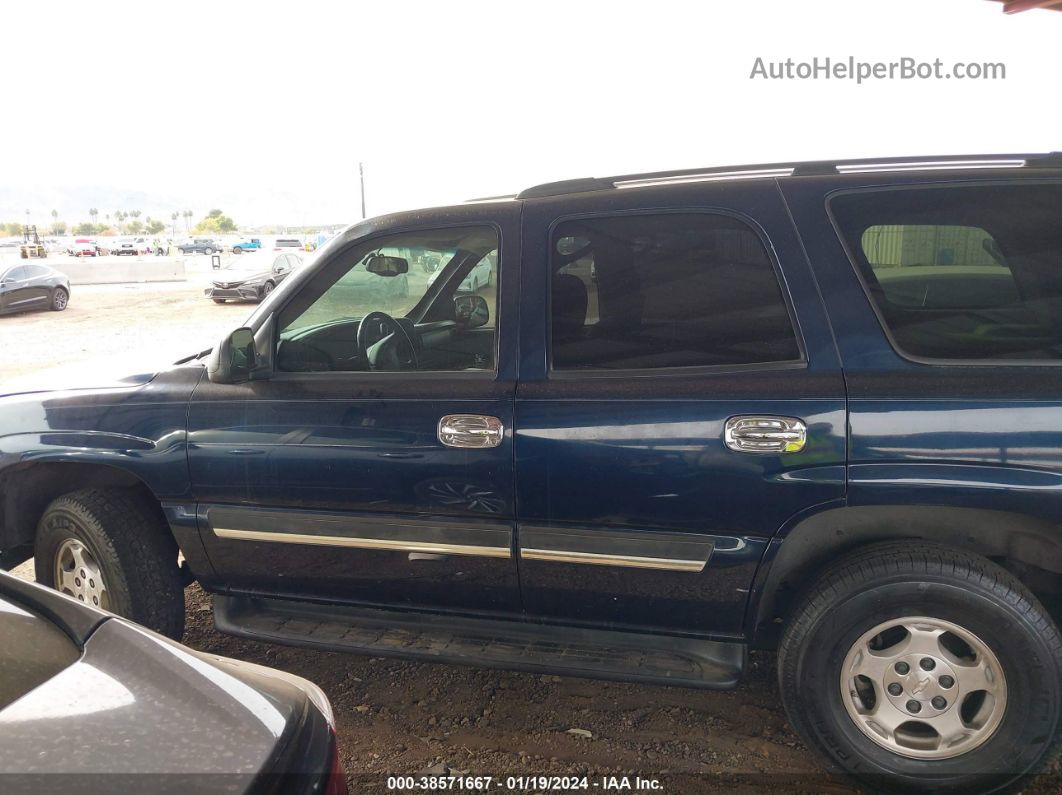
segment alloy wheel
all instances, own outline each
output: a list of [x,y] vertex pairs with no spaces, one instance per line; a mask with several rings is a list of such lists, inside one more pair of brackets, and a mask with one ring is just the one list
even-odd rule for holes
[[92,606],[104,609],[111,609],[108,589],[99,565],[89,549],[77,538],[68,538],[61,543],[56,550],[54,567],[55,571],[54,582],[56,589]]
[[840,682],[841,696],[848,714],[860,730],[875,743],[899,755],[910,758],[940,760],[963,755],[984,744],[998,728],[1007,705],[1007,687],[1002,668],[994,652],[972,632],[953,623],[929,617],[904,617],[881,623],[862,635],[852,646],[843,663]]

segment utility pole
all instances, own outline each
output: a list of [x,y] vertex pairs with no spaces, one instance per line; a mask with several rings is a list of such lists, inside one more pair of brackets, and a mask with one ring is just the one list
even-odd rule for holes
[[363,220],[366,216],[365,191],[364,168],[362,162],[359,162],[360,194],[361,192],[361,216]]

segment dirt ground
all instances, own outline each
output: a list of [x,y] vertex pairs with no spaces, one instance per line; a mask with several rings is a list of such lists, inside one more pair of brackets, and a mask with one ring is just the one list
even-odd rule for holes
[[255,305],[246,303],[216,304],[203,296],[205,274],[185,282],[142,284],[72,286],[69,308],[61,312],[38,311],[0,316],[0,387],[34,384],[37,379],[61,380],[65,386],[87,382],[83,379],[147,371],[211,346],[227,331],[237,327],[251,314]]
[[[736,691],[718,692],[611,682],[328,653],[271,645],[224,636],[214,630],[209,597],[195,585],[187,591],[188,627],[184,642],[197,649],[280,668],[317,682],[331,699],[336,714],[339,743],[351,794],[388,792],[388,775],[438,774],[590,776],[591,792],[607,776],[628,776],[633,790],[636,776],[658,783],[657,793],[676,794],[716,792],[854,792],[848,783],[828,778],[788,726],[777,691],[772,655],[754,653],[745,682]],[[84,373],[135,371],[134,365],[164,363],[212,344],[224,331],[237,326],[254,308],[246,304],[216,305],[202,297],[201,283],[75,287],[69,310],[0,317],[0,386],[50,375],[72,386]],[[1062,793],[1062,767],[1057,764],[1026,792]],[[558,791],[530,786],[524,792]],[[22,566],[22,576],[31,576],[32,568]]]
[[787,724],[779,702],[770,655],[755,655],[747,681],[738,691],[718,692],[622,683],[339,654],[269,645],[221,635],[213,628],[209,596],[194,586],[187,593],[189,622],[184,643],[198,649],[276,667],[313,680],[328,693],[336,713],[341,754],[351,793],[387,792],[387,776],[466,771],[468,775],[628,776],[659,780],[664,793],[735,792],[852,792],[849,786],[824,776]]
[[[844,793],[860,791],[847,781],[827,775],[788,726],[777,689],[773,654],[753,653],[744,683],[735,691],[711,691],[623,683],[350,655],[271,645],[222,635],[213,628],[210,597],[194,585],[187,593],[188,623],[184,642],[194,648],[286,670],[316,682],[328,695],[335,710],[341,757],[351,793],[388,793],[387,776],[420,774],[486,776],[589,776],[590,788],[610,776],[635,778],[659,782],[658,794],[681,795],[704,793]],[[1057,760],[1051,771],[1022,791],[1026,793],[1062,793],[1062,766]],[[526,792],[547,792],[552,790],[531,788]]]

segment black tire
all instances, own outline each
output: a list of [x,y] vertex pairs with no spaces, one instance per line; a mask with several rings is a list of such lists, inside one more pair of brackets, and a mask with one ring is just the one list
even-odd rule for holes
[[275,288],[275,284],[271,281],[267,281],[262,287],[259,296],[259,300],[263,300],[270,295],[270,294]]
[[178,562],[178,547],[158,508],[133,492],[118,488],[82,489],[57,498],[46,509],[38,525],[35,546],[35,571],[37,582],[56,587],[55,567],[56,555],[65,540],[74,539],[84,545],[95,560],[106,583],[111,611],[176,640],[182,638],[185,622],[183,584]]
[[[831,769],[846,773],[873,787],[889,791],[992,792],[1013,785],[1051,760],[1057,748],[1062,702],[1062,638],[1052,620],[1033,595],[1007,571],[980,556],[928,543],[913,541],[873,545],[838,562],[807,591],[787,627],[778,654],[778,671],[783,700],[792,725],[824,758]],[[955,624],[979,637],[997,658],[1006,683],[1006,704],[999,725],[983,744],[948,759],[914,759],[884,748],[864,734],[847,712],[841,693],[841,672],[847,652],[867,632],[894,618],[920,616]]]
[[210,247],[208,247],[204,249],[204,254],[208,255],[212,255],[214,253],[214,249]]
[[65,310],[68,304],[69,295],[66,289],[61,287],[55,287],[51,294],[49,306],[52,311],[61,311]]
[[233,249],[233,254],[234,254],[238,255],[242,253],[242,248],[236,245]]

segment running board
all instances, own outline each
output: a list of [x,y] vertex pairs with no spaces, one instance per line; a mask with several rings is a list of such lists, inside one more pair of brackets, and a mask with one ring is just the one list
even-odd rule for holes
[[215,625],[220,632],[256,640],[336,651],[588,677],[723,690],[737,686],[748,655],[744,644],[512,621],[456,617],[448,615],[333,606],[268,598],[214,596]]

